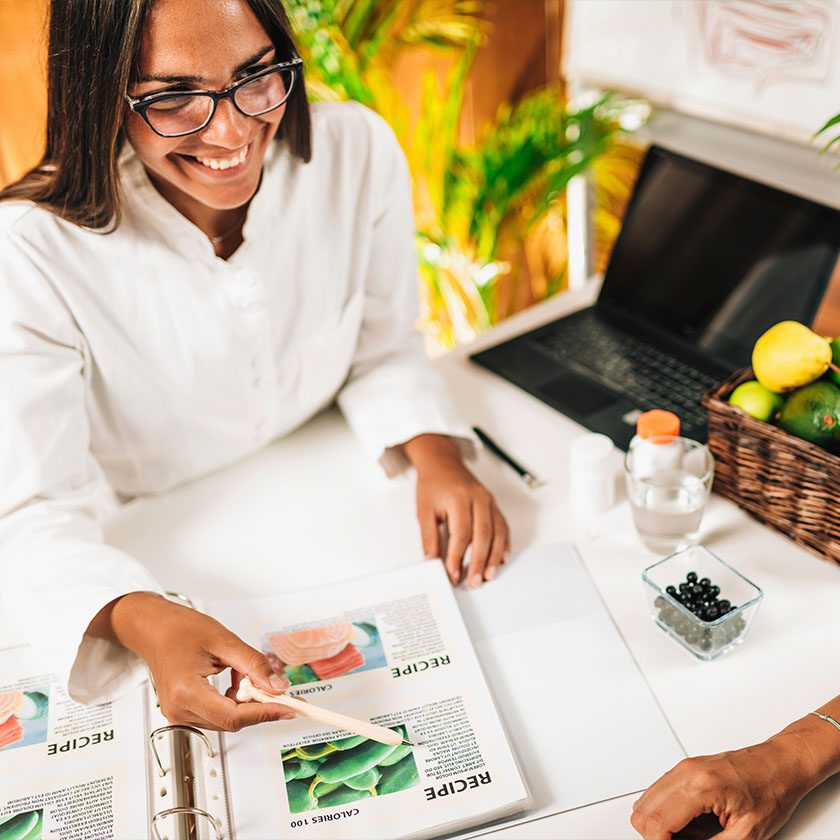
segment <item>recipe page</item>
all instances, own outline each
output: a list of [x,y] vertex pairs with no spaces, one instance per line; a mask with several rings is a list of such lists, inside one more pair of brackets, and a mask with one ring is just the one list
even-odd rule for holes
[[48,840],[104,840],[108,838],[146,837],[147,827],[142,688],[118,702],[96,706],[83,706],[70,699],[63,686],[28,646],[0,650],[0,835],[0,840]]
[[388,838],[437,836],[526,810],[529,798],[441,564],[425,562],[383,574],[277,597],[211,603],[208,611],[250,643],[262,649],[276,672],[293,682],[289,693],[345,714],[395,729],[414,745],[387,746],[298,717],[226,736],[229,784],[237,832],[240,837]]

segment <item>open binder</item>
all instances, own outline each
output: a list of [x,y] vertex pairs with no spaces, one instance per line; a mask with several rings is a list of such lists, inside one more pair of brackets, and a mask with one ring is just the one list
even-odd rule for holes
[[[250,644],[262,644],[268,658],[293,681],[289,694],[316,694],[313,700],[393,728],[401,726],[416,746],[399,756],[385,756],[375,767],[361,766],[342,782],[330,776],[340,760],[351,760],[377,743],[298,718],[273,728],[222,734],[168,723],[161,713],[150,676],[146,702],[149,833],[153,840],[234,840],[239,829],[244,837],[282,837],[303,827],[312,838],[425,838],[449,835],[524,813],[531,801],[442,568],[422,563],[380,575],[284,596],[207,604],[208,610]],[[283,663],[266,645],[269,639],[281,653],[302,634],[330,631],[343,624],[376,641],[354,657],[346,651],[305,665]],[[169,597],[195,609],[185,595],[168,593]],[[370,774],[370,790],[360,789],[358,780]],[[424,653],[420,630],[430,639]],[[460,750],[461,758],[450,766],[451,756]],[[300,769],[304,781],[294,781]]]

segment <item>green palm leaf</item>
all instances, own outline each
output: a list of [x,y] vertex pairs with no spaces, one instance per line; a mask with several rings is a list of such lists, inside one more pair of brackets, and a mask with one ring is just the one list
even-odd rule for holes
[[500,110],[497,120],[477,148],[456,153],[448,176],[450,203],[445,212],[451,216],[456,214],[469,218],[468,236],[475,240],[477,255],[490,260],[495,252],[499,228],[524,195],[533,193],[535,185],[540,185],[532,221],[536,221],[548,208],[553,198],[562,192],[571,178],[585,171],[592,161],[608,147],[618,127],[598,117],[598,110],[604,100],[577,111],[569,111],[555,90],[543,90],[524,99],[514,106],[506,106]]
[[334,9],[335,19],[352,48],[363,58],[363,63],[377,60],[386,62],[403,47],[422,44],[453,48],[463,47],[471,43],[477,31],[483,28],[482,3],[478,0],[339,0]]
[[[812,139],[815,139],[837,126],[840,126],[840,112],[834,116],[828,119],[824,125],[813,135]],[[840,144],[840,132],[838,134],[826,142],[821,149],[821,154],[832,153],[836,153]],[[838,163],[836,168],[840,168],[840,163]]]
[[828,119],[824,125],[816,132],[814,136],[818,136],[826,131],[836,125],[840,125],[840,112],[834,116]]

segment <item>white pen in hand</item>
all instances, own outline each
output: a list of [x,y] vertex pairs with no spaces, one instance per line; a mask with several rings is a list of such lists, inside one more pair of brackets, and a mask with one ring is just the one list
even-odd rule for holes
[[291,709],[297,714],[327,725],[334,726],[380,743],[396,746],[403,744],[416,746],[402,737],[399,732],[381,726],[332,711],[284,694],[271,694],[253,685],[249,677],[245,676],[241,681],[235,697],[238,702],[276,703]]

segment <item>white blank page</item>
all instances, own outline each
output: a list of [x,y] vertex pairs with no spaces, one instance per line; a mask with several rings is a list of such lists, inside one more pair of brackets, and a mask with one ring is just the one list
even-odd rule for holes
[[[532,549],[514,557],[496,581],[476,591],[458,589],[458,602],[534,800],[534,809],[517,823],[642,790],[681,759],[685,754],[611,619],[573,545],[561,544]],[[628,592],[628,597],[644,598],[640,582],[638,592]]]

